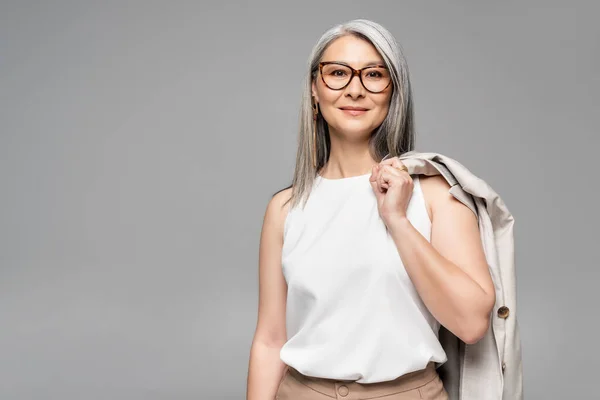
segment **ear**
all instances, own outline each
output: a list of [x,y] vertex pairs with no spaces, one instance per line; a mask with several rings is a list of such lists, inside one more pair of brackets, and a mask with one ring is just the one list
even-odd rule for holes
[[318,96],[315,82],[313,81],[311,85],[312,89],[312,96],[314,96],[317,103],[319,102],[319,100]]

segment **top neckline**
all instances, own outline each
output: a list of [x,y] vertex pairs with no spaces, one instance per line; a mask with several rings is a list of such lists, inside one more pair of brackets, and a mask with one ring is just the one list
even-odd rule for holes
[[360,175],[347,177],[343,178],[337,178],[333,179],[327,178],[324,177],[319,174],[316,175],[316,179],[326,182],[334,182],[332,183],[339,182],[347,182],[352,181],[369,176],[371,176],[371,172],[368,173]]

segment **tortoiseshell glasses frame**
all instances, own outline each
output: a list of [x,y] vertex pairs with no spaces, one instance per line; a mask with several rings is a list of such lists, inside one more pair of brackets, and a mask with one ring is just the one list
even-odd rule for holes
[[[367,88],[364,83],[362,73],[365,70],[375,68],[383,68],[388,70],[387,66],[379,64],[377,65],[371,65],[357,70],[348,65],[347,64],[335,61],[325,61],[319,63],[319,71],[323,82],[329,89],[334,90],[342,90],[348,86],[354,77],[354,76],[358,76],[360,81],[362,85],[368,92],[373,93],[380,93],[386,90],[390,85],[392,81],[390,76],[388,77],[389,81],[386,86],[382,89],[378,91],[374,91]],[[332,64],[339,65],[349,69],[352,71],[351,75],[345,85],[339,88],[333,88],[329,86],[325,80],[323,73],[323,67]]]

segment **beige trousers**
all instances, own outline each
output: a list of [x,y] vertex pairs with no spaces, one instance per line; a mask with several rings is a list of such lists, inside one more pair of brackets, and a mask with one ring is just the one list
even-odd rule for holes
[[399,377],[394,380],[367,384],[363,384],[352,381],[346,381],[306,376],[290,366],[287,366],[276,393],[276,400],[327,400],[331,399],[348,400],[361,400],[365,399],[382,400],[411,400],[415,399],[438,400],[448,400],[448,395],[438,374],[433,362],[430,362],[425,369],[409,373]]

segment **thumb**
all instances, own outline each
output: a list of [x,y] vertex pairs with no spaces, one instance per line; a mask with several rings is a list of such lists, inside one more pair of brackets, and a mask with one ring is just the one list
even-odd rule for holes
[[372,166],[372,172],[370,177],[369,180],[377,200],[378,206],[382,206],[381,205],[383,201],[384,195],[380,190],[377,182],[376,179],[378,172],[377,165]]

